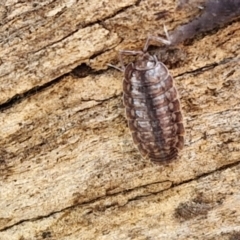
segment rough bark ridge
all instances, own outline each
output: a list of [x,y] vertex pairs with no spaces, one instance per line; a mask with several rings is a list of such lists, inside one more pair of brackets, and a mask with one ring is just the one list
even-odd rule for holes
[[[0,3],[0,206],[0,239],[6,240],[47,239],[217,239],[240,239],[240,145],[239,141],[240,119],[240,76],[239,59],[240,47],[239,0],[228,1],[231,7],[225,8],[226,1],[162,1],[148,0],[144,1],[124,0],[117,1],[103,0],[97,1],[67,0],[17,1],[6,0]],[[142,158],[134,146],[127,127],[121,98],[122,90],[122,73],[107,67],[107,63],[118,64],[117,51],[121,49],[141,50],[148,34],[163,34],[163,23],[168,28],[173,45],[169,49],[165,46],[152,47],[150,51],[155,53],[170,68],[180,95],[186,130],[185,146],[178,160],[168,165],[158,166]],[[133,61],[127,57],[126,62]]]

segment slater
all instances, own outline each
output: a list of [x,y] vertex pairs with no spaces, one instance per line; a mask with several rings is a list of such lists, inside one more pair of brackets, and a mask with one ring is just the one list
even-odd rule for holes
[[[133,140],[143,157],[148,158],[157,163],[165,163],[177,158],[179,151],[183,148],[184,142],[184,132],[183,119],[180,107],[177,91],[174,85],[173,79],[165,65],[157,59],[155,55],[150,55],[147,51],[150,40],[160,41],[166,44],[170,44],[170,41],[159,37],[149,36],[142,51],[135,51],[123,50],[119,52],[119,56],[122,68],[117,68],[124,72],[123,89],[123,100],[126,112],[127,121],[132,134]],[[136,61],[129,63],[125,68],[122,59],[124,55],[136,55]]]

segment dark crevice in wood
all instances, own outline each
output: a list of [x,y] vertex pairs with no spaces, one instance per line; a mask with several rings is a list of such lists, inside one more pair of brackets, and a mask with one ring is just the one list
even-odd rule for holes
[[82,63],[82,64],[73,69],[70,73],[73,77],[79,78],[83,78],[92,73],[93,71],[94,70],[85,63]]
[[[53,86],[58,83],[64,78],[70,75],[72,75],[75,77],[79,78],[83,78],[90,75],[98,75],[102,74],[105,70],[101,70],[97,71],[94,70],[90,67],[83,63],[69,73],[67,73],[40,86],[37,86],[21,94],[17,94],[12,97],[5,102],[1,104],[0,105],[0,112],[4,112],[3,111],[12,107],[15,105],[20,103],[27,98],[36,94],[40,92],[44,91],[48,88]],[[82,70],[82,74],[81,72]]]
[[[202,73],[215,68],[215,67],[220,66],[226,64],[230,62],[236,61],[236,58],[226,58],[219,62],[210,64],[190,71],[186,71],[183,73],[173,76],[175,78],[181,77],[189,74],[192,74],[196,76],[197,75],[202,74]],[[240,59],[239,60],[240,62]]]
[[[121,8],[121,9],[99,20],[93,22],[82,24],[80,24],[80,23],[76,25],[75,30],[73,30],[67,34],[63,37],[57,40],[58,41],[51,42],[43,47],[34,51],[30,52],[33,54],[35,54],[41,51],[46,48],[55,44],[61,42],[71,36],[75,33],[81,29],[93,26],[94,25],[98,24],[102,26],[104,26],[104,24],[103,22],[114,17],[130,8],[131,8],[136,5],[138,5],[139,0],[135,4]],[[23,16],[32,12],[38,11],[40,9],[33,9],[33,11],[29,11],[23,14]],[[58,13],[58,18],[60,14],[64,14],[63,13],[65,9]],[[17,29],[20,30],[26,29],[26,26],[21,27],[23,28]],[[15,17],[18,18],[19,18],[19,16]],[[14,20],[13,18],[12,20]]]
[[[98,201],[103,200],[104,198],[117,196],[118,195],[122,195],[143,188],[150,186],[153,184],[160,184],[165,182],[167,181],[162,181],[160,182],[155,182],[140,186],[137,187],[132,189],[128,189],[123,191],[111,194],[107,194],[81,203],[77,203],[57,211],[50,212],[49,214],[36,217],[35,218],[25,219],[3,228],[0,231],[1,232],[5,231],[26,222],[32,222],[47,218],[59,213],[66,211],[70,209],[73,209],[80,206],[84,206],[95,203]],[[128,199],[128,201],[123,205],[119,206],[119,204],[115,202],[108,205],[107,205],[97,208],[98,211],[102,211],[104,212],[105,210],[115,206],[118,206],[118,208],[124,207],[126,205],[130,202],[138,200],[147,197],[151,195],[156,195],[163,192],[173,188],[181,186],[185,184],[187,184],[193,181],[197,181],[210,175],[217,172],[223,171],[229,168],[235,167],[239,165],[240,165],[240,161],[225,165],[219,168],[209,172],[201,174],[195,177],[184,181],[180,183],[172,184],[171,187],[157,192],[141,195]],[[92,213],[90,211],[88,214]]]
[[17,94],[13,96],[13,97],[9,99],[4,103],[3,102],[0,106],[0,112],[4,112],[3,111],[12,107],[15,105],[20,103],[27,98],[36,94],[40,92],[45,90],[47,88],[51,87],[51,86],[56,84],[56,83],[60,82],[63,77],[64,76],[61,76],[51,81],[46,83],[41,86],[37,86],[21,94]]

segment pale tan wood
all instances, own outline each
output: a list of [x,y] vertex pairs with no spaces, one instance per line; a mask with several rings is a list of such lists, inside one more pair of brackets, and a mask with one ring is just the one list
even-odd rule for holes
[[[180,96],[185,120],[186,132],[185,146],[178,160],[164,166],[158,166],[142,158],[134,146],[126,122],[121,98],[122,90],[122,73],[112,69],[107,69],[107,63],[117,63],[117,50],[122,49],[141,49],[148,34],[163,33],[163,23],[171,31],[180,25],[188,22],[200,12],[198,7],[176,10],[176,2],[169,2],[149,0],[140,2],[134,1],[43,1],[39,3],[5,1],[0,7],[1,33],[0,49],[0,100],[1,104],[0,125],[0,239],[194,239],[237,239],[240,235],[240,190],[239,171],[240,149],[239,133],[240,123],[240,86],[239,49],[240,29],[239,20],[206,35],[195,38],[191,44],[177,46],[184,54],[184,59],[178,66],[170,70],[175,80]],[[70,71],[82,63],[89,65],[95,71],[89,71],[86,77],[78,78],[72,75]],[[156,21],[156,14],[166,10],[168,14]]]

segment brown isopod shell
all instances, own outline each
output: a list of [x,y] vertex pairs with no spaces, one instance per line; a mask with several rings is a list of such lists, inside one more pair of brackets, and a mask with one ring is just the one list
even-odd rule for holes
[[123,100],[126,111],[126,115],[129,127],[131,131],[134,142],[138,148],[142,156],[148,158],[157,163],[165,163],[177,158],[179,151],[183,148],[184,142],[184,131],[183,120],[177,91],[172,78],[166,66],[161,62],[157,60],[156,56],[151,56],[147,51],[149,39],[148,39],[143,51],[132,51],[124,50],[120,52],[120,59],[122,63],[122,55],[137,55],[136,61],[129,64],[123,68],[124,73],[123,88]]

